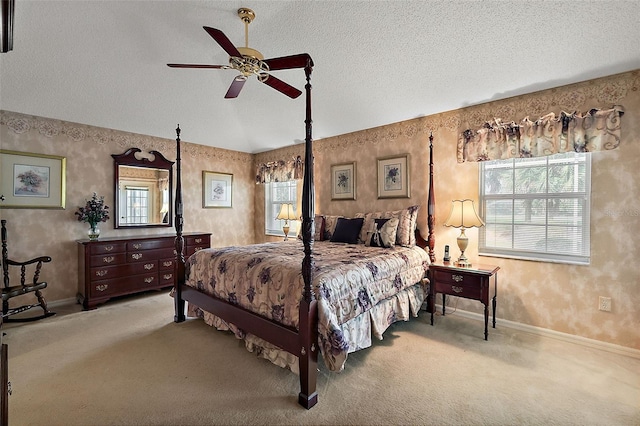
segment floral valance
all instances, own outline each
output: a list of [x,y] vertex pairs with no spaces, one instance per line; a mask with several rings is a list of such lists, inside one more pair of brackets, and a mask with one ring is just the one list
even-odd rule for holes
[[577,113],[570,114],[563,112],[558,117],[552,112],[533,122],[527,117],[519,123],[512,122],[504,123],[499,119],[495,119],[476,131],[468,130],[463,132],[458,142],[457,153],[458,162],[472,161],[473,162],[513,158],[538,157],[567,152],[591,152],[616,149],[620,142],[621,116],[625,113],[619,105],[607,110],[593,109],[584,115]]
[[303,178],[304,164],[299,155],[295,160],[287,161],[282,160],[260,164],[257,168],[256,177],[256,184],[275,182],[284,182]]

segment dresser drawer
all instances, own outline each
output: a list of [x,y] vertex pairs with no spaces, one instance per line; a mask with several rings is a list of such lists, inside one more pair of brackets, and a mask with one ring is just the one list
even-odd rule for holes
[[[478,300],[481,296],[482,292],[480,285],[461,285],[453,283],[449,283],[441,282],[436,281],[434,293],[440,293]],[[431,285],[435,285],[432,282]]]
[[196,252],[203,249],[208,248],[210,248],[207,246],[187,246],[185,250],[185,259],[192,255]]
[[174,269],[176,265],[176,259],[177,258],[173,257],[172,258],[162,259],[158,261],[158,266],[159,270],[163,271],[164,270],[174,270]]
[[126,251],[126,243],[122,242],[105,242],[103,243],[90,244],[90,251],[91,255],[106,254],[120,253]]
[[172,270],[167,270],[165,271],[160,271],[158,275],[159,275],[159,282],[161,286],[171,286],[174,284],[175,280],[175,272]]
[[161,249],[151,250],[129,251],[127,252],[127,256],[128,262],[141,262],[149,260],[155,260],[173,257],[175,252],[174,248],[165,248]]
[[127,259],[126,253],[116,253],[112,254],[104,253],[106,254],[91,256],[90,261],[91,266],[95,267],[100,266],[119,265],[125,263]]
[[93,282],[89,288],[90,296],[93,297],[110,297],[122,294],[128,294],[133,289],[140,291],[150,288],[160,287],[157,273],[148,273],[150,274],[139,275],[130,277],[97,281]]
[[166,238],[164,239],[144,240],[127,242],[127,251],[151,250],[155,249],[166,248],[171,248],[175,246],[174,241],[170,238]]
[[190,246],[194,246],[209,247],[210,238],[211,237],[207,235],[205,236],[189,236],[185,237],[185,241],[186,245]]
[[107,266],[92,268],[90,270],[90,277],[91,281],[108,279],[120,277],[125,277],[140,274],[147,274],[150,272],[156,272],[158,269],[158,260],[149,261],[129,264],[112,266]]
[[448,283],[459,286],[475,286],[480,287],[481,281],[481,277],[477,275],[466,274],[461,272],[455,271],[445,271],[435,270],[434,272],[433,270],[435,281],[439,282]]

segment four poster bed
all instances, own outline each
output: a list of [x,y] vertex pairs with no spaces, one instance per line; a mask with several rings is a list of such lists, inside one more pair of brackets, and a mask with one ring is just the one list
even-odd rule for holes
[[[424,288],[425,271],[434,258],[434,211],[432,135],[430,139],[430,177],[428,207],[428,236],[426,241],[416,229],[417,206],[393,212],[363,214],[359,220],[363,230],[380,220],[398,224],[398,239],[385,248],[331,241],[314,242],[322,238],[315,225],[322,217],[314,214],[313,156],[311,130],[310,80],[313,62],[307,54],[305,71],[306,77],[306,134],[303,184],[301,241],[283,242],[200,250],[185,261],[184,254],[180,145],[180,129],[177,127],[176,230],[176,250],[178,254],[178,276],[173,293],[175,304],[175,322],[185,321],[185,301],[189,301],[189,314],[203,317],[207,323],[221,329],[230,329],[265,357],[277,364],[299,371],[301,389],[297,401],[308,410],[317,403],[316,383],[318,350],[330,370],[338,371],[342,369],[348,353],[369,346],[371,334],[381,338],[385,329],[396,320],[408,320],[410,314],[416,315],[427,294]],[[337,234],[344,221],[338,220],[339,224],[332,230]],[[365,238],[370,234],[362,232]]]

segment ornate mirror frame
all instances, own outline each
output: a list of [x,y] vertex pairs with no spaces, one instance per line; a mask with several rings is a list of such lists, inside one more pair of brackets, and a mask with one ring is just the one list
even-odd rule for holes
[[[173,220],[173,162],[168,160],[159,151],[149,151],[152,159],[135,155],[143,151],[138,148],[131,148],[122,154],[112,154],[114,161],[114,208],[113,212],[114,228],[138,228],[161,227],[171,227]],[[125,185],[129,185],[132,190],[139,190],[147,196],[148,208],[146,215],[145,222],[129,222],[126,217],[128,209],[123,195],[128,191]]]

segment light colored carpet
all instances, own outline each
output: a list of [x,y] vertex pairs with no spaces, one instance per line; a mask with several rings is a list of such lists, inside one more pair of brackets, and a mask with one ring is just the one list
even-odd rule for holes
[[350,355],[344,372],[336,375],[321,365],[318,383],[319,403],[308,411],[297,405],[298,377],[246,351],[243,344],[229,333],[217,332],[196,319],[179,324],[173,323],[173,301],[165,291],[114,301],[89,312],[74,312],[27,324],[6,327],[4,341],[9,344],[9,372],[14,394],[9,397],[9,420],[11,425],[102,425],[303,424],[341,424],[632,425],[640,425],[640,360],[507,328],[490,329],[489,341],[483,341],[483,323],[453,314],[436,318],[436,326],[430,326],[428,313],[409,322],[396,324],[373,347]]

